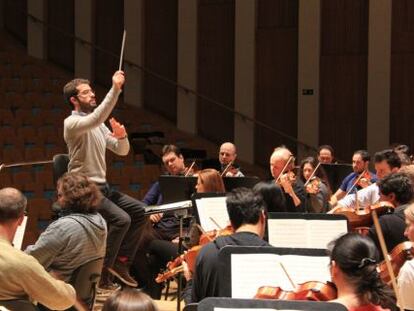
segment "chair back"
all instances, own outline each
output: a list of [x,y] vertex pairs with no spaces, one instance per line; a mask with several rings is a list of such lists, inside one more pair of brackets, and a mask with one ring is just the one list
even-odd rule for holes
[[81,299],[84,303],[88,305],[89,309],[92,310],[95,301],[96,293],[96,288],[101,276],[101,273],[103,265],[103,258],[99,258],[88,262],[84,264],[75,270],[69,283],[72,284],[76,291],[78,299]]
[[56,185],[57,180],[64,174],[68,171],[69,158],[68,154],[57,154],[53,156],[53,174],[54,182]]
[[12,311],[38,311],[39,309],[29,301],[28,300],[20,299],[16,299],[12,300],[6,300],[0,301],[0,306],[4,307],[9,310]]

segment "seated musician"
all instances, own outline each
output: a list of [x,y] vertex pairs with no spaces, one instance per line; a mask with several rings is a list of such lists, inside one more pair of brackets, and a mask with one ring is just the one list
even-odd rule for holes
[[331,301],[343,304],[349,311],[373,311],[390,310],[382,307],[391,307],[394,303],[392,294],[390,288],[381,280],[376,268],[378,261],[378,252],[375,246],[370,239],[356,233],[348,233],[335,240],[329,245],[331,262],[330,267],[332,282],[336,285],[338,294],[337,299]]
[[62,209],[62,216],[48,226],[46,230],[42,233],[34,245],[29,246],[25,252],[36,258],[45,269],[52,270],[60,276],[64,281],[69,281],[74,271],[81,266],[86,263],[96,259],[105,257],[105,253],[107,233],[106,223],[102,216],[97,212],[102,196],[96,184],[82,173],[67,173],[59,179],[57,184],[58,202]]
[[[400,169],[401,161],[397,153],[390,149],[388,149],[378,152],[374,156],[374,164],[376,172],[377,177],[379,180],[385,177],[391,173],[396,172]],[[375,203],[379,200],[379,191],[377,183],[374,183],[369,186],[357,192],[359,207],[366,207],[371,205]],[[334,212],[336,209],[343,208],[355,208],[357,204],[356,203],[356,194],[349,194],[339,201],[336,207],[330,212]]]
[[[145,291],[153,298],[160,298],[161,294],[162,285],[156,283],[155,278],[162,268],[166,267],[167,262],[172,260],[179,255],[178,252],[178,244],[165,239],[153,232],[151,233],[147,233],[147,238],[140,247],[146,250],[138,253],[134,261],[133,272],[143,286]],[[219,172],[213,169],[206,169],[199,172],[196,188],[197,193],[207,193],[205,192],[221,193],[225,192],[224,184]],[[192,226],[189,233],[188,242],[184,243],[184,245],[189,248],[194,245],[198,244],[200,233],[198,227]],[[176,233],[178,237],[178,227]],[[145,254],[144,258],[142,254]]]
[[266,222],[265,211],[265,203],[260,195],[255,194],[253,190],[244,188],[238,188],[227,194],[226,200],[229,217],[235,233],[229,236],[223,236],[217,238],[203,247],[197,257],[196,262],[195,272],[193,276],[189,272],[188,267],[185,266],[185,276],[187,280],[193,279],[188,287],[191,292],[191,298],[186,301],[187,303],[192,302],[197,302],[207,297],[218,297],[220,294],[218,254],[221,248],[227,245],[254,246],[269,246],[269,244],[263,240]]
[[[397,173],[392,173],[383,179],[378,183],[380,194],[380,201],[384,201],[389,202],[395,206],[394,212],[390,214],[379,215],[379,223],[383,232],[384,237],[388,252],[400,243],[406,240],[404,235],[405,223],[404,211],[413,198],[413,186],[412,179],[408,177],[406,173],[399,172]],[[379,250],[380,246],[375,226],[371,226],[368,235],[374,242]],[[414,176],[414,166],[411,170],[411,176]],[[381,257],[382,259],[382,253],[380,253]]]
[[[402,267],[398,275],[397,280],[399,287],[404,310],[414,310],[414,258],[405,262]],[[410,204],[404,211],[405,216],[406,228],[404,233],[407,238],[412,242],[414,242],[414,204]]]
[[[331,205],[335,206],[338,201],[344,197],[348,192],[353,193],[357,191],[367,187],[371,184],[375,182],[377,179],[374,173],[368,171],[370,161],[370,157],[369,153],[365,150],[359,150],[354,152],[352,159],[352,164],[353,172],[344,178],[340,187],[332,196],[330,201]],[[367,172],[366,175],[361,178],[357,184],[355,184],[356,181],[363,172]]]
[[[306,184],[305,190],[306,192],[305,211],[313,213],[326,213],[329,209],[328,199],[331,193],[330,186],[324,171],[322,167],[320,167],[314,172],[318,164],[315,158],[311,157],[307,157],[301,161],[300,170],[300,178],[304,184]],[[313,176],[311,181],[307,182],[310,177]]]
[[12,244],[17,228],[23,222],[27,201],[25,197],[19,190],[12,188],[3,188],[0,191],[0,271],[1,278],[0,295],[0,306],[2,301],[17,299],[28,299],[36,301],[53,310],[64,310],[74,305],[76,298],[76,294],[74,288],[63,281],[56,279],[43,268],[36,259],[13,247]]
[[237,157],[237,152],[236,147],[233,143],[229,142],[225,142],[220,146],[219,155],[219,160],[221,167],[221,173],[223,173],[225,169],[226,171],[224,175],[226,177],[244,177],[244,175],[239,168],[232,164],[228,167],[230,163],[234,163]]
[[304,209],[305,195],[305,191],[303,186],[303,182],[299,178],[295,178],[294,173],[292,176],[292,169],[294,166],[294,160],[290,162],[284,171],[283,170],[288,162],[293,156],[291,152],[285,146],[280,146],[275,149],[270,158],[270,167],[271,173],[274,179],[272,182],[278,182],[282,189],[286,200],[286,204],[287,212],[302,212]]
[[328,145],[320,145],[318,149],[318,157],[317,157],[319,162],[325,164],[329,164],[334,163],[334,150],[332,146]]

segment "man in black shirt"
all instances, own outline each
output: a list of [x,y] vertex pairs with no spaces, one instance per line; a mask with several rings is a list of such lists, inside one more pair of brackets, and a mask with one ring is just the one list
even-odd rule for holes
[[[378,185],[380,193],[380,201],[386,201],[392,203],[395,207],[393,214],[386,214],[379,217],[379,223],[384,236],[385,243],[389,252],[391,252],[394,247],[400,243],[407,240],[404,234],[406,226],[405,222],[404,211],[413,197],[413,184],[411,178],[409,178],[407,173],[400,172],[396,173],[393,173],[387,176],[378,182]],[[382,258],[382,254],[376,230],[374,226],[371,226],[368,235],[374,242],[379,250]]]
[[[266,219],[264,210],[265,204],[261,196],[253,192],[253,190],[244,188],[238,188],[227,194],[226,204],[230,220],[235,233],[229,236],[216,237],[215,241],[211,242],[203,247],[197,257],[195,271],[192,281],[189,286],[191,289],[191,302],[197,302],[207,297],[218,297],[220,288],[219,277],[219,264],[218,255],[221,248],[228,245],[251,246],[270,246],[263,238],[265,230]],[[190,274],[188,270],[184,273],[188,281],[191,277]]]
[[[278,183],[279,183],[284,194],[286,201],[286,206],[287,212],[304,212],[304,204],[306,196],[303,184],[299,177],[294,180],[291,179],[292,175],[289,172],[293,169],[294,165],[294,160],[293,155],[290,150],[282,146],[275,148],[270,158],[270,167],[271,173],[274,179],[272,182],[275,182],[278,178]],[[285,170],[283,171],[288,161],[290,161]]]

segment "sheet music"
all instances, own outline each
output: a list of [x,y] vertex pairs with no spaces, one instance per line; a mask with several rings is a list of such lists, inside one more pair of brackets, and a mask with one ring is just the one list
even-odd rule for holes
[[288,219],[269,219],[268,222],[269,243],[273,246],[277,247],[304,248],[315,248],[326,249],[328,243],[342,234],[347,233],[347,222],[344,220],[326,220]]
[[190,207],[192,204],[191,200],[187,200],[183,201],[180,201],[166,204],[158,205],[145,206],[145,211],[146,213],[153,212],[165,212],[171,209],[182,207]]
[[[209,197],[198,199],[196,200],[196,204],[197,210],[200,220],[200,224],[202,228],[206,231],[210,231],[215,229],[222,229],[231,223],[230,222],[227,210],[226,201],[226,196],[220,197]],[[220,227],[221,228],[217,228],[217,225],[210,219],[214,219]]]
[[317,248],[326,249],[329,242],[348,232],[347,223],[345,220],[308,220],[307,226],[308,228],[307,230],[310,234],[307,235],[308,239],[308,243],[309,247],[313,248]]
[[285,290],[291,290],[293,289],[288,277],[279,263],[283,264],[294,284],[299,284],[311,280],[325,282],[330,280],[329,268],[328,267],[330,257],[290,255],[264,254],[231,254],[231,280],[232,298],[253,298],[260,286],[278,286]]
[[306,220],[302,219],[268,219],[268,228],[269,244],[276,247],[280,247],[299,248],[304,247],[304,243],[306,242],[306,231],[304,227],[306,226]]
[[24,216],[24,218],[21,224],[17,228],[12,244],[15,248],[21,250],[23,240],[28,218],[27,216]]

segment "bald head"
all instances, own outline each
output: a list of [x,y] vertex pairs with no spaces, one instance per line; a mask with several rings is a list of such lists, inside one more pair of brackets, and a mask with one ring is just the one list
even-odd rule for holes
[[17,220],[23,215],[27,204],[27,200],[25,196],[18,190],[14,188],[4,188],[0,190],[0,223],[5,223],[10,221]]
[[283,167],[287,164],[286,163],[292,155],[292,154],[288,148],[284,147],[276,147],[270,158],[270,170],[273,177],[276,178],[279,176],[282,171]]
[[233,143],[229,142],[224,142],[220,147],[219,156],[219,160],[222,165],[225,165],[229,164],[232,160],[234,162],[237,156],[236,146]]

